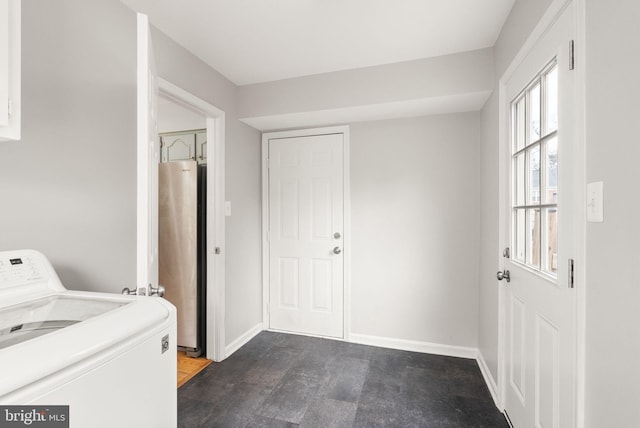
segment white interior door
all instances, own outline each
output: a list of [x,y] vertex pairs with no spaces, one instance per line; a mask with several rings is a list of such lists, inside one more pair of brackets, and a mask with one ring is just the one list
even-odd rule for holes
[[344,172],[343,157],[344,134],[323,135],[270,139],[268,144],[269,162],[269,324],[272,329],[324,336],[343,337],[344,204],[343,189]]
[[148,294],[150,287],[158,288],[158,178],[159,144],[157,116],[158,83],[147,16],[143,14],[137,14],[137,133],[137,248],[137,295]]
[[508,149],[504,150],[502,185],[504,223],[503,237],[510,237],[504,245],[510,247],[510,258],[504,258],[504,269],[510,273],[510,283],[503,279],[504,355],[505,370],[502,382],[505,410],[515,428],[541,427],[550,428],[567,428],[575,426],[575,366],[576,356],[575,293],[569,275],[569,263],[574,257],[575,223],[579,222],[573,196],[576,184],[572,162],[576,143],[572,107],[575,101],[574,72],[570,70],[570,45],[574,32],[574,8],[571,2],[555,22],[543,35],[506,83],[505,97],[506,105],[504,123],[509,125]]

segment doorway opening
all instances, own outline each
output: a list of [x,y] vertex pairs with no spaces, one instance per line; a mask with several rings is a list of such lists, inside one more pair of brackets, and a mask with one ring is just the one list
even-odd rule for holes
[[160,140],[160,162],[158,170],[158,280],[165,290],[164,297],[177,307],[177,348],[189,357],[198,357],[205,352],[206,316],[206,212],[206,170],[207,166],[206,147],[206,119],[203,115],[160,95],[158,102],[158,128]]
[[[186,162],[186,168],[178,167],[178,174],[189,174],[181,169],[193,169],[196,183],[200,183],[201,194],[199,198],[202,204],[200,232],[200,255],[191,247],[196,258],[200,260],[200,266],[195,269],[203,279],[201,294],[201,318],[205,321],[198,330],[202,333],[199,351],[193,342],[177,344],[182,350],[196,355],[202,352],[209,360],[220,361],[224,360],[225,279],[224,231],[225,227],[224,206],[224,182],[225,112],[166,80],[159,79],[158,83],[160,95],[159,112],[160,116],[159,131],[162,138],[161,166]],[[186,306],[197,311],[197,303],[192,301]],[[190,322],[194,322],[194,313],[190,317]],[[197,292],[191,291],[191,297],[196,296]],[[177,259],[173,258],[169,261],[174,264]],[[178,327],[180,330],[180,313]]]

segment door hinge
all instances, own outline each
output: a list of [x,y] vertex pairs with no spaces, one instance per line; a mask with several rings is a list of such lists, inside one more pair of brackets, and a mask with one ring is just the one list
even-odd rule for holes
[[569,47],[569,70],[574,70],[575,66],[575,45],[574,40],[570,40]]
[[574,282],[574,259],[569,259],[568,262],[568,284],[569,288],[573,289],[575,285]]
[[509,259],[510,257],[510,249],[511,248],[507,247],[503,250],[503,257]]

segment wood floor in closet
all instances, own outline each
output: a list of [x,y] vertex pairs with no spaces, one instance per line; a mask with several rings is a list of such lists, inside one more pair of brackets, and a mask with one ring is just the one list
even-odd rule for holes
[[178,351],[177,356],[177,386],[179,388],[186,383],[197,374],[213,362],[212,361],[202,357],[196,358],[187,356],[185,352]]

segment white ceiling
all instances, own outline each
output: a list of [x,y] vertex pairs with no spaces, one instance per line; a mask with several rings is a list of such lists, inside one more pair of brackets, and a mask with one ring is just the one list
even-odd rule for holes
[[515,0],[179,0],[120,0],[134,10],[148,14],[152,24],[235,83],[241,85],[315,74],[412,60],[483,48],[493,46]]

